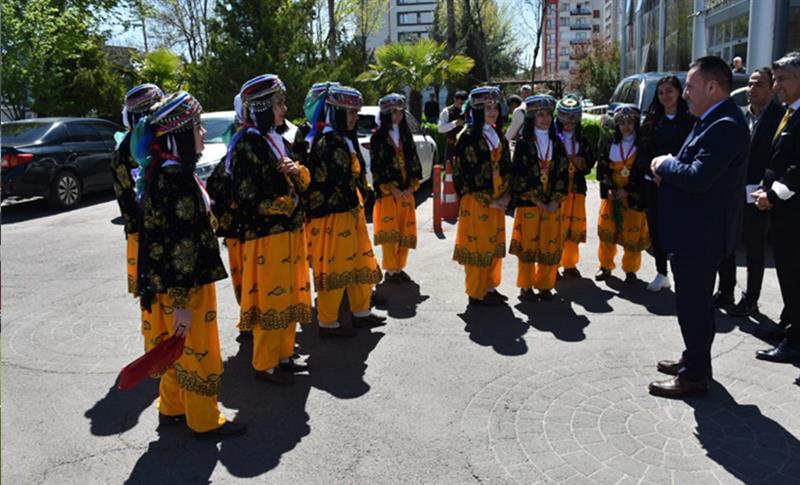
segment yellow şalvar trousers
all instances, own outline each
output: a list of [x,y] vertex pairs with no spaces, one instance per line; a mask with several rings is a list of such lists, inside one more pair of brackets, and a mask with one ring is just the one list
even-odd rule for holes
[[276,367],[280,359],[289,358],[294,352],[296,323],[311,323],[311,311],[310,282],[304,229],[284,232],[242,242],[242,283],[240,329],[253,331],[253,368],[258,371],[265,371]]
[[[225,238],[225,244],[227,249],[229,261],[229,268],[233,287],[237,304],[241,306],[242,272],[242,245],[237,238]],[[239,320],[235,326],[241,331],[243,331]]]
[[473,194],[465,194],[460,203],[456,242],[453,257],[455,261],[464,266],[466,277],[466,292],[472,298],[483,299],[486,295],[488,289],[499,287],[501,279],[502,259],[505,255],[505,214],[503,210],[489,207],[482,202]]
[[[192,326],[186,334],[183,354],[160,378],[158,409],[161,414],[172,416],[185,415],[188,427],[196,432],[204,432],[218,428],[225,423],[225,418],[219,410],[217,402],[223,372],[217,323],[215,283],[209,283],[192,292],[187,307],[192,312]],[[142,331],[145,341],[145,352],[150,350],[174,333],[175,308],[173,300],[165,293],[155,294],[150,311],[142,310]]]
[[[562,225],[564,232],[564,241],[562,253],[561,264],[564,268],[571,269],[577,266],[579,259],[579,252],[578,245],[586,241],[587,229],[587,222],[585,202],[585,195],[580,193],[569,192],[561,207]],[[570,178],[570,187],[573,181]]]
[[383,276],[374,254],[369,236],[363,206],[346,212],[335,213],[313,219],[309,222],[307,232],[311,239],[309,244],[310,252],[309,257],[314,275],[314,285],[317,296],[317,314],[319,322],[326,324],[338,321],[339,308],[345,290],[347,291],[351,312],[369,311],[371,294],[374,285],[380,282]]
[[138,233],[126,234],[126,265],[128,290],[134,297],[138,297],[138,247],[139,237]]
[[[616,245],[621,245],[624,249],[622,268],[624,272],[637,272],[641,266],[641,252],[649,247],[649,232],[645,212],[636,210],[629,207],[627,199],[619,200],[601,199],[598,223],[598,235],[600,242],[598,250],[598,258],[602,269],[613,270],[615,267],[614,260],[617,250]],[[635,153],[625,162],[613,162],[608,165],[612,171],[612,182],[615,189],[627,186],[627,178],[621,173],[624,168],[630,167],[635,160]],[[615,218],[615,201],[617,210],[621,216],[621,225]]]
[[393,195],[385,195],[377,200],[373,208],[374,244],[382,246],[382,270],[399,271],[406,267],[409,249],[416,249],[417,241],[415,201],[413,194],[406,194],[397,201]]
[[517,286],[522,289],[535,288],[539,290],[549,290],[554,288],[557,274],[557,270],[561,257],[561,248],[563,240],[563,231],[561,227],[561,210],[551,213],[541,210],[537,207],[518,207],[515,211],[514,225],[509,253],[518,256],[518,269]]

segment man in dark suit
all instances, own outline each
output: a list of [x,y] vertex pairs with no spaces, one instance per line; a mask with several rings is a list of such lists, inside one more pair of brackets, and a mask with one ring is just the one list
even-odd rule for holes
[[728,314],[734,316],[749,316],[757,311],[765,267],[765,259],[769,214],[758,209],[750,195],[762,182],[770,156],[773,137],[784,112],[783,107],[777,102],[772,88],[773,76],[770,67],[764,67],[755,70],[749,77],[747,94],[750,104],[743,111],[751,133],[751,145],[747,167],[746,192],[740,195],[745,202],[743,227],[747,267],[747,283],[746,290],[737,304],[733,306],[733,297],[736,284],[736,256],[734,252],[724,259],[719,269],[719,288],[715,298],[716,306],[727,310]]
[[778,97],[788,108],[778,126],[773,140],[771,153],[762,188],[755,192],[756,205],[759,209],[770,212],[774,239],[774,249],[775,263],[784,305],[783,323],[787,323],[786,336],[776,348],[757,352],[757,358],[777,362],[800,362],[800,243],[800,194],[800,139],[800,56],[800,52],[792,52],[773,63],[774,79],[774,89]]
[[678,319],[685,346],[682,358],[676,361],[660,361],[657,367],[660,372],[676,376],[672,379],[650,383],[650,394],[666,397],[678,397],[707,394],[711,372],[711,348],[715,332],[714,286],[717,270],[723,258],[733,252],[740,233],[746,170],[750,144],[749,130],[741,111],[730,97],[732,74],[726,63],[718,57],[708,56],[699,59],[692,64],[688,73],[683,95],[698,122],[678,154],[656,157],[650,166],[659,186],[658,205],[666,209],[660,216],[659,231],[664,249],[672,255],[670,261],[674,274]]

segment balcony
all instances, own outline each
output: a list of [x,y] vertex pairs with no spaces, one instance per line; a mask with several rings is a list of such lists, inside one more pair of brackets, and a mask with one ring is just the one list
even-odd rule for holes
[[570,40],[570,45],[586,45],[591,44],[591,39],[587,38],[582,38],[578,39],[574,39]]
[[591,25],[583,24],[571,24],[570,26],[570,30],[577,31],[589,31],[593,28],[592,27]]
[[575,16],[592,15],[593,13],[594,12],[590,9],[582,8],[578,8],[574,9],[570,9],[570,15]]

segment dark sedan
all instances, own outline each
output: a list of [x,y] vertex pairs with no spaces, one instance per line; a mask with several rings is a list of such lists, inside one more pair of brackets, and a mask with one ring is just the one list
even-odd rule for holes
[[41,118],[2,123],[2,198],[44,196],[55,208],[72,209],[79,203],[84,193],[112,189],[111,172],[109,168],[112,153],[115,147],[114,133],[123,130],[121,126],[103,119],[79,118]]

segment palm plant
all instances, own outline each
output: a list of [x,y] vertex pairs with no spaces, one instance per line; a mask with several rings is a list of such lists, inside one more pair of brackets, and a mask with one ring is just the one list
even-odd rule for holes
[[368,65],[370,69],[358,76],[357,82],[377,82],[384,92],[398,91],[406,87],[410,88],[409,111],[419,119],[422,111],[422,90],[429,86],[438,85],[450,81],[455,81],[469,73],[476,63],[472,58],[462,55],[446,56],[446,45],[429,39],[420,39],[413,43],[395,43],[384,45],[375,51],[376,63]]

